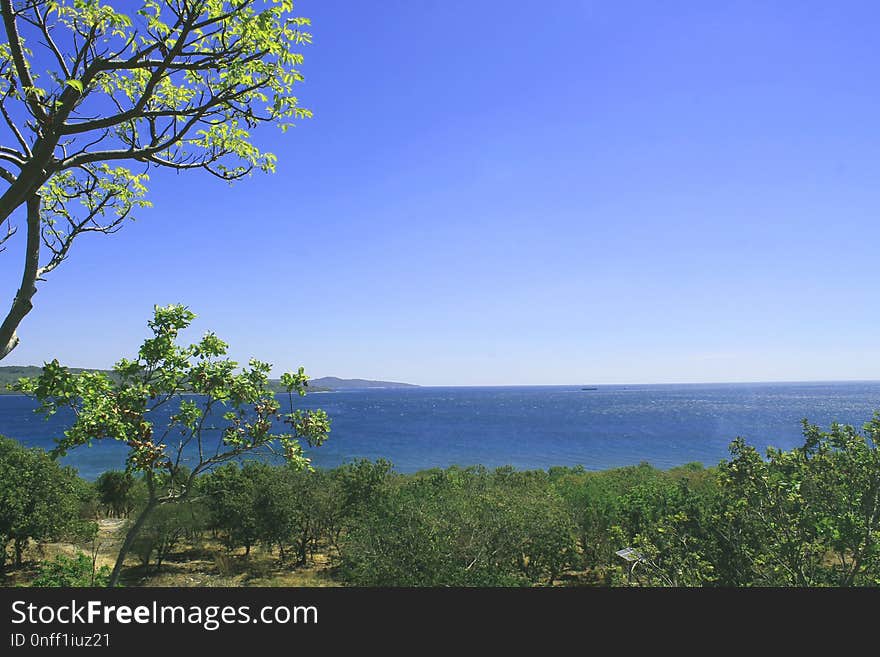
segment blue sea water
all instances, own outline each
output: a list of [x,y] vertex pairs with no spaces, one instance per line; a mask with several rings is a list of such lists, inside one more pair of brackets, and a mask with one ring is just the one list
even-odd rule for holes
[[[739,435],[761,450],[771,445],[787,449],[800,444],[802,418],[825,427],[834,421],[861,427],[880,406],[880,382],[653,385],[599,386],[597,390],[585,391],[579,386],[508,387],[437,387],[355,390],[312,394],[297,402],[303,408],[324,408],[332,419],[331,437],[322,447],[308,451],[315,465],[330,468],[357,457],[389,459],[400,473],[435,467],[480,464],[491,467],[510,465],[523,469],[581,465],[588,469],[602,469],[646,462],[665,468],[696,461],[712,466],[727,455],[728,443]],[[27,445],[50,449],[72,418],[62,413],[47,421],[32,412],[36,404],[22,395],[0,396],[0,434],[16,438]],[[126,446],[106,439],[73,451],[61,461],[77,468],[82,476],[92,479],[107,469],[124,467]]]

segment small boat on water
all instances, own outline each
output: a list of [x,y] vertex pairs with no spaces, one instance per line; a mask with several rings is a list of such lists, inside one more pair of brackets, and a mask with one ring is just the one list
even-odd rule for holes
[[580,389],[583,391],[594,391],[599,389],[596,387],[584,387]]

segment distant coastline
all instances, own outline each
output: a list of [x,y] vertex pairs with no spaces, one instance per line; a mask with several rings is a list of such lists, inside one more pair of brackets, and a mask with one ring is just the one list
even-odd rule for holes
[[[420,386],[413,384],[398,382],[361,379],[348,379],[329,376],[310,379],[308,386],[309,392],[332,392],[342,390],[369,389],[388,389],[415,388]],[[0,394],[17,394],[7,389],[7,385],[17,383],[20,378],[39,376],[43,368],[39,366],[0,366]],[[71,371],[77,373],[90,371],[104,373],[112,378],[116,375],[110,369],[70,368]],[[270,387],[277,392],[283,391],[279,379],[270,379]]]

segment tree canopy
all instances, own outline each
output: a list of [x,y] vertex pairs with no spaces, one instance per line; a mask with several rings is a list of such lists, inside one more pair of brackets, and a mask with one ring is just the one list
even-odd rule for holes
[[311,116],[294,95],[294,86],[302,80],[300,47],[311,41],[308,19],[294,16],[292,0],[148,0],[108,3],[97,0],[0,0],[0,10],[7,43],[0,43],[0,178],[5,186],[0,197],[0,249],[18,243],[12,238],[24,224],[21,284],[0,328],[0,360],[18,344],[16,328],[31,309],[37,283],[67,258],[74,240],[84,233],[114,233],[135,209],[149,205],[146,195],[150,170],[158,167],[179,170],[201,169],[230,182],[256,170],[273,171],[276,157],[259,149],[252,140],[252,130],[262,123],[275,123],[285,131],[295,119]]
[[0,436],[0,571],[5,564],[7,543],[13,541],[15,566],[21,565],[23,549],[31,539],[40,542],[59,537],[63,534],[88,534],[95,529],[94,524],[80,518],[80,510],[86,491],[86,485],[71,468],[63,468],[42,450],[25,448],[13,440]]
[[[190,346],[178,344],[179,335],[196,316],[181,304],[164,307],[155,307],[153,319],[148,322],[152,335],[144,340],[135,359],[121,359],[114,367],[115,379],[102,372],[73,373],[55,361],[45,365],[39,377],[22,379],[15,388],[39,400],[38,410],[49,416],[62,408],[73,408],[75,420],[54,449],[55,456],[97,440],[117,440],[128,445],[127,472],[143,474],[147,490],[146,503],[126,536],[110,581],[116,584],[126,554],[144,522],[157,506],[183,501],[193,492],[199,474],[247,454],[276,448],[294,468],[311,468],[300,442],[313,446],[322,445],[331,428],[325,411],[294,409],[293,394],[305,395],[308,378],[301,367],[296,373],[283,373],[281,383],[288,392],[289,413],[280,413],[281,405],[268,383],[272,365],[252,358],[245,368],[226,356],[228,345],[210,331]],[[174,409],[167,423],[156,423],[157,409],[168,406]],[[277,432],[279,420],[288,430]]]

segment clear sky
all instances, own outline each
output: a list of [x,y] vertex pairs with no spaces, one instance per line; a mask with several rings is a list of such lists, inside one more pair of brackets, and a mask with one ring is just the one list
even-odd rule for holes
[[[55,356],[68,365],[104,367],[135,351],[154,303],[186,302],[199,316],[192,336],[213,328],[242,360],[252,355],[276,363],[276,373],[303,364],[311,374],[455,385],[880,379],[877,246],[880,242],[880,54],[876,42],[880,8],[876,2],[554,2],[298,0],[297,10],[313,19],[314,44],[306,48],[300,99],[316,116],[285,134],[265,129],[257,137],[280,157],[276,175],[257,175],[231,186],[205,174],[153,173],[150,198],[156,205],[113,237],[85,236],[35,296],[35,309],[18,330],[23,342],[2,364],[38,364]],[[11,300],[19,274],[15,247],[0,256],[3,294]]]

